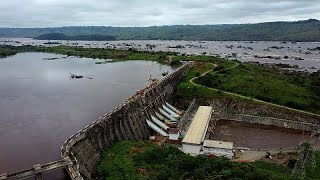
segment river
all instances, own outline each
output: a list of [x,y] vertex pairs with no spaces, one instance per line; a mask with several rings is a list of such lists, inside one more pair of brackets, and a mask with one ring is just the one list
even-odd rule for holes
[[314,72],[320,70],[320,42],[290,42],[268,41],[191,41],[147,40],[134,40],[112,41],[49,41],[57,44],[48,44],[48,40],[37,40],[30,38],[0,38],[0,44],[18,46],[24,45],[43,46],[57,46],[61,45],[74,46],[89,48],[98,48],[135,49],[142,51],[169,51],[184,54],[202,54],[214,56],[218,56],[230,59],[236,59],[243,62],[277,63],[288,64],[292,66],[296,65],[300,68],[295,68],[293,70]]
[[[22,53],[9,57],[0,60],[0,168],[0,174],[13,172],[19,170],[30,168],[36,164],[40,164],[60,159],[60,147],[67,138],[73,134],[126,100],[131,95],[148,84],[148,79],[151,73],[153,78],[162,78],[161,73],[168,70],[170,72],[174,70],[173,68],[153,62],[147,61],[129,61],[105,64],[95,64],[96,60],[88,58],[67,57],[60,55],[45,53]],[[46,179],[58,180],[66,179],[63,169],[45,174]],[[81,79],[70,79],[69,72],[85,76]],[[59,58],[55,60],[45,60],[45,58]]]

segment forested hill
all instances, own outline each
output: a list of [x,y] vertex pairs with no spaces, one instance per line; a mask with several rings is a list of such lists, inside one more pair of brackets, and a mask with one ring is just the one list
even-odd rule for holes
[[310,20],[291,22],[272,22],[253,24],[214,25],[183,25],[161,26],[139,27],[115,27],[93,26],[85,26],[50,28],[0,28],[0,37],[31,37],[35,38],[40,36],[41,39],[47,36],[52,36],[52,34],[58,33],[68,37],[85,37],[87,41],[94,37],[99,38],[106,37],[115,38],[118,40],[152,40],[156,39],[169,40],[219,40],[217,41],[233,40],[238,41],[242,40],[249,41],[253,40],[262,41],[320,41],[320,21],[315,19],[308,19]]
[[113,36],[107,35],[91,34],[93,35],[80,35],[68,36],[62,33],[48,33],[50,34],[45,34],[35,37],[35,39],[44,40],[74,40],[91,41],[108,41],[115,40],[117,39]]

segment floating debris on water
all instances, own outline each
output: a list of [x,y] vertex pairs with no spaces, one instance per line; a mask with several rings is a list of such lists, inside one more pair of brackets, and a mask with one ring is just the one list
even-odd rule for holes
[[69,72],[71,80],[72,79],[80,79],[84,77],[81,75],[73,74]]
[[47,60],[51,61],[52,60],[64,59],[70,57],[68,56],[63,56],[65,57],[60,57],[46,58],[41,59],[43,60]]

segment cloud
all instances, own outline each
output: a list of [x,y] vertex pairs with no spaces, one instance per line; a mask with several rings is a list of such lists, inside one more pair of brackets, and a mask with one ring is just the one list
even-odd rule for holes
[[0,9],[0,27],[45,27],[68,26],[83,26],[92,25],[115,26],[143,26],[162,25],[185,24],[210,24],[251,23],[270,21],[290,21],[313,18],[320,19],[320,4],[318,0],[310,0],[306,1],[296,0],[270,0],[266,1],[258,0],[235,0],[231,1],[219,0],[163,0],[159,1],[143,0],[1,0]]

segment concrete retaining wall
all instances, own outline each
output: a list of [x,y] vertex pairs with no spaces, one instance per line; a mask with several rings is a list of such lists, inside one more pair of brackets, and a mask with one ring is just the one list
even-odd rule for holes
[[113,144],[120,141],[127,140],[132,140],[147,139],[149,136],[149,129],[146,123],[146,118],[150,118],[150,114],[161,106],[164,102],[169,100],[174,93],[176,87],[181,80],[194,65],[193,63],[187,63],[179,68],[152,87],[149,88],[142,93],[137,94],[131,97],[125,102],[83,129],[78,132],[67,140],[66,140],[61,149],[61,154],[63,159],[77,162],[68,166],[67,170],[73,180],[90,179],[97,163],[100,161],[102,152]]
[[257,116],[245,114],[233,114],[223,113],[219,113],[218,117],[221,119],[228,119],[238,121],[253,123],[257,124],[268,125],[272,125],[274,126],[301,130],[313,132],[320,133],[320,125],[312,123],[297,121],[293,120],[283,119],[271,117],[267,117]]
[[[221,113],[215,113],[214,116],[214,121],[210,123],[214,129],[217,122],[218,121],[222,119],[225,120],[229,120],[243,122],[251,123],[256,124],[269,125],[286,128],[293,129],[302,130],[311,132],[315,134],[320,134],[320,125],[312,123],[297,121],[292,120],[269,117],[257,116],[245,114],[231,114],[225,113],[219,112]],[[268,151],[289,150],[299,150],[299,147],[274,148],[266,149],[251,149],[239,147],[234,147],[234,149],[241,149],[247,151]],[[318,150],[320,147],[318,146],[314,146],[313,148]]]
[[228,114],[248,114],[256,116],[271,117],[282,119],[286,119],[296,121],[311,123],[320,125],[320,116],[312,115],[299,112],[286,109],[282,108],[275,107],[254,102],[254,101],[247,100],[247,101],[231,99],[229,98],[217,98],[212,101],[212,105],[214,110],[217,112],[222,112]]

